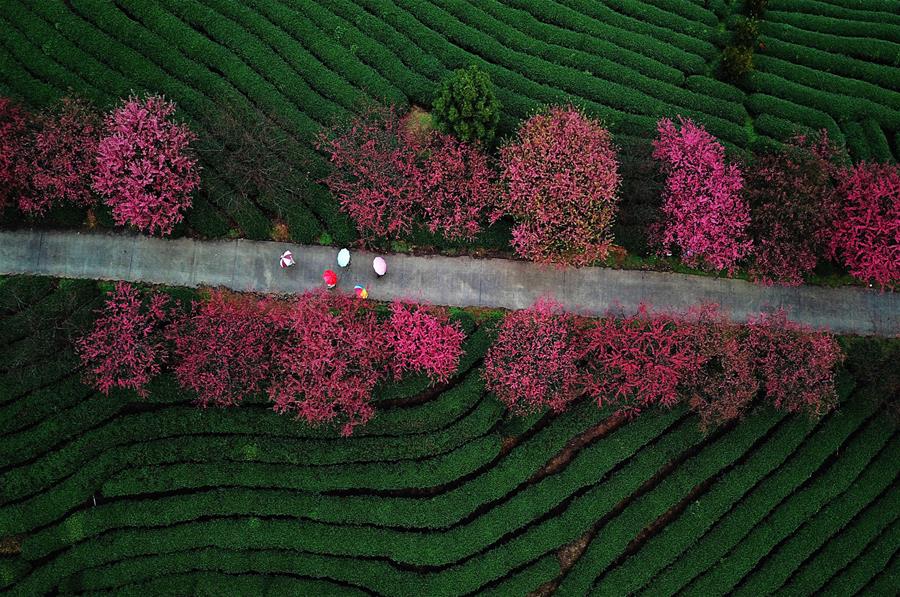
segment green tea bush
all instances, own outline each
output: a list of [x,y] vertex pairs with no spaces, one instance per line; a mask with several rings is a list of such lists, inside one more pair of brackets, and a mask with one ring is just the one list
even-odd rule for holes
[[495,95],[490,76],[474,64],[465,69],[457,69],[442,82],[440,91],[432,105],[432,115],[439,130],[466,142],[477,142],[488,146],[493,141],[499,121],[501,106]]

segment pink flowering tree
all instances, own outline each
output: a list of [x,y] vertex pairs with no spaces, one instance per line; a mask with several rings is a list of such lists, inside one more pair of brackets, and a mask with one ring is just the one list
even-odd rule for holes
[[198,404],[204,408],[211,405],[225,407],[239,404],[244,397],[261,391],[264,381],[268,378],[271,366],[270,343],[272,328],[268,315],[270,302],[247,296],[235,295],[215,291],[208,300],[194,302],[191,314],[175,319],[167,331],[167,335],[174,345],[175,373],[180,385],[196,392]]
[[19,207],[23,212],[34,215],[43,215],[51,206],[67,203],[83,206],[92,205],[95,201],[91,186],[91,177],[95,169],[97,152],[101,131],[101,117],[88,101],[65,97],[57,108],[40,113],[36,119],[37,130],[28,144],[25,154],[28,167],[28,189],[19,196]]
[[414,219],[417,187],[421,174],[417,161],[417,149],[405,139],[403,122],[393,107],[369,106],[359,115],[345,122],[341,122],[319,133],[315,147],[329,155],[332,171],[323,181],[340,202],[341,209],[350,215],[363,235],[379,237],[392,237],[408,232]]
[[160,370],[167,357],[164,335],[164,324],[170,314],[167,310],[168,298],[162,294],[153,293],[146,299],[142,299],[138,291],[128,283],[119,282],[111,292],[92,330],[76,341],[76,347],[94,385],[98,390],[107,395],[112,388],[134,389],[142,398],[147,396],[146,385]]
[[23,184],[23,166],[27,167],[27,163],[23,162],[24,146],[28,131],[28,115],[23,109],[8,98],[0,97],[0,213],[10,200],[16,198],[22,190]]
[[539,301],[534,306],[508,314],[500,325],[497,338],[486,354],[483,374],[487,389],[492,392],[514,412],[521,414],[539,411],[548,407],[555,412],[562,412],[584,389],[584,376],[578,365],[583,351],[576,317],[561,310],[560,305],[547,301]]
[[386,335],[391,358],[390,362],[395,378],[400,378],[405,372],[423,373],[440,382],[446,382],[457,369],[462,352],[462,345],[465,335],[458,323],[451,323],[445,311],[403,301],[396,301],[391,304],[391,316],[386,325]]
[[683,383],[698,368],[699,360],[692,341],[690,328],[674,317],[652,313],[642,305],[636,315],[623,318],[608,317],[596,321],[587,333],[587,348],[585,361],[590,374],[586,389],[600,407],[610,404],[617,405],[622,412],[633,415],[648,407],[655,406],[672,407],[680,401],[679,392]]
[[750,253],[752,246],[747,229],[750,223],[749,207],[740,194],[743,184],[742,174],[736,165],[726,165],[724,147],[710,134],[690,120],[679,117],[680,129],[666,117],[658,122],[659,138],[654,141],[653,157],[659,161],[667,178],[664,192],[660,240],[665,248],[677,247],[681,252],[682,259],[691,266],[703,266],[718,270],[726,269],[732,271],[738,262]]
[[159,96],[149,96],[143,99],[131,97],[105,118],[105,131],[97,149],[97,169],[93,177],[93,187],[111,208],[115,222],[121,225],[129,224],[140,230],[163,235],[170,234],[191,204],[191,194],[199,184],[198,166],[189,146],[196,137],[187,126],[174,121],[175,104]]
[[427,227],[433,233],[441,233],[445,238],[472,240],[481,230],[487,211],[494,203],[497,192],[495,176],[488,163],[487,156],[476,146],[459,141],[449,135],[433,132],[424,148],[416,200],[423,210]]
[[370,402],[372,390],[387,371],[387,343],[375,313],[367,302],[339,293],[329,293],[323,291],[305,293],[286,309],[273,310],[271,317],[275,330],[272,352],[273,368],[269,396],[277,413],[291,413],[311,424],[341,423],[343,436],[351,435],[356,426],[367,422],[375,412]]
[[746,344],[755,359],[754,366],[767,399],[777,408],[791,412],[806,412],[814,416],[820,416],[832,408],[837,402],[834,374],[836,366],[843,361],[844,356],[834,337],[830,333],[814,331],[808,327],[789,321],[785,312],[781,310],[770,314],[763,314],[749,320]]
[[862,280],[872,282],[886,288],[893,288],[900,280],[900,165],[869,163],[863,162],[843,172],[838,189],[839,201],[833,215],[833,232],[831,236],[830,248],[832,255],[841,258],[852,275]]
[[611,228],[617,209],[620,179],[615,148],[608,130],[571,106],[552,108],[545,113],[533,116],[520,127],[517,139],[500,150],[501,180],[504,190],[492,217],[494,221],[509,213],[515,221],[512,243],[518,256],[538,262],[550,262],[583,266],[605,257],[612,240]]
[[720,313],[716,305],[702,305],[689,310],[684,319],[684,323],[689,331],[691,344],[698,357],[697,365],[682,382],[684,396],[691,409],[699,415],[702,429],[709,429],[742,417],[747,413],[757,395],[759,389],[752,351],[747,347],[745,326],[731,322]]
[[842,153],[840,147],[829,140],[826,129],[813,136],[799,136],[793,139],[779,152],[760,156],[750,168],[747,177],[747,187],[752,217],[751,229],[754,240],[753,265],[750,272],[756,280],[765,284],[777,283],[790,286],[802,284],[804,275],[816,268],[820,255],[824,255],[831,232],[829,215],[833,212],[835,197],[834,177],[838,170]]

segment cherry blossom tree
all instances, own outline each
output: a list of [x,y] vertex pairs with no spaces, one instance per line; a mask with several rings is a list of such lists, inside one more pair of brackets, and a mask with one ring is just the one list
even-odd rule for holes
[[579,364],[583,349],[576,318],[551,301],[539,301],[534,306],[508,314],[500,325],[496,340],[487,352],[483,374],[487,389],[495,394],[509,408],[519,414],[539,411],[548,407],[555,412],[563,412],[568,404],[583,392],[585,380]]
[[323,290],[303,294],[285,309],[274,309],[270,318],[275,328],[273,352],[273,378],[268,391],[277,413],[292,413],[311,424],[342,422],[342,436],[351,435],[355,426],[368,422],[375,410],[370,403],[372,390],[388,369],[386,361],[388,345],[373,308],[366,302],[341,293],[331,293]]
[[617,405],[622,412],[633,415],[650,406],[672,407],[679,402],[681,385],[688,376],[692,375],[699,365],[698,355],[691,341],[692,337],[690,328],[674,317],[663,314],[653,314],[643,304],[636,315],[623,318],[608,317],[597,320],[587,331],[587,347],[585,360],[589,373],[587,391],[597,402],[600,407],[610,404]]
[[440,382],[446,382],[457,369],[462,352],[462,345],[465,335],[458,323],[451,323],[445,311],[403,301],[396,301],[391,304],[391,316],[387,324],[387,339],[390,352],[390,364],[396,378],[401,377],[405,372],[423,373]]
[[28,114],[18,105],[8,98],[0,96],[0,213],[10,200],[17,198],[23,187],[23,173],[27,171],[27,163],[23,162],[24,145],[28,132]]
[[681,252],[682,259],[691,266],[733,270],[738,262],[750,253],[753,245],[747,233],[750,222],[749,207],[740,194],[743,184],[742,171],[735,165],[726,165],[724,147],[710,134],[690,120],[679,117],[680,129],[669,119],[663,118],[658,123],[659,138],[654,141],[653,157],[660,161],[662,169],[667,176],[662,207],[661,242],[666,249],[677,247]]
[[105,118],[105,132],[99,143],[97,154],[98,167],[93,177],[93,187],[111,208],[115,222],[121,225],[129,224],[140,230],[163,235],[170,234],[174,226],[183,219],[184,211],[191,206],[191,194],[199,184],[198,166],[189,146],[196,137],[187,126],[174,121],[175,104],[159,96],[152,95],[142,99],[132,96]]
[[448,135],[432,132],[425,147],[418,183],[416,202],[422,208],[428,229],[433,233],[440,232],[446,239],[461,239],[472,240],[481,230],[487,211],[496,200],[497,190],[495,175],[489,165],[487,157],[477,146],[459,141]]
[[832,408],[837,402],[834,374],[836,365],[843,361],[844,356],[834,337],[830,333],[813,331],[810,327],[789,321],[783,309],[769,314],[762,314],[748,321],[747,346],[755,358],[754,366],[767,400],[777,408],[791,412],[806,412],[814,416],[820,416]]
[[759,156],[748,172],[747,187],[752,217],[751,229],[754,240],[754,261],[751,272],[756,280],[765,284],[777,283],[790,286],[802,284],[804,275],[816,267],[820,255],[825,254],[831,227],[829,216],[833,211],[836,196],[834,181],[841,160],[841,148],[829,140],[827,129],[814,136],[797,136],[778,152]]
[[504,190],[492,217],[493,222],[509,213],[515,221],[512,244],[519,256],[538,262],[551,262],[582,266],[606,257],[612,239],[611,226],[617,210],[620,179],[616,154],[609,131],[573,107],[552,107],[548,112],[533,116],[520,127],[517,139],[500,150],[501,180]]
[[893,288],[900,280],[900,166],[893,164],[880,164],[863,162],[842,173],[838,191],[840,201],[833,214],[833,230],[830,246],[831,255],[842,259],[852,275],[862,280],[872,282],[886,288]]
[[682,384],[685,398],[693,411],[698,412],[702,429],[708,429],[742,417],[746,414],[757,395],[759,388],[754,365],[754,355],[745,342],[746,330],[744,326],[728,321],[718,310],[717,305],[700,305],[689,310],[684,321],[690,331],[690,341],[698,357],[698,365],[687,377]]
[[271,364],[270,346],[272,329],[268,314],[272,301],[257,299],[251,296],[228,294],[215,290],[207,300],[193,302],[191,314],[173,320],[166,334],[174,344],[175,374],[182,387],[192,389],[197,393],[199,405],[205,408],[210,405],[225,407],[238,404],[246,396],[260,392],[269,375]]
[[414,220],[418,184],[421,177],[418,161],[418,151],[405,139],[403,122],[393,107],[368,106],[362,113],[347,121],[341,121],[317,136],[316,148],[329,154],[332,171],[323,181],[338,199],[342,210],[349,214],[362,234],[379,237],[392,237],[408,232]]
[[111,292],[91,331],[76,341],[76,347],[94,385],[100,391],[107,395],[112,388],[134,389],[142,398],[147,396],[146,385],[160,370],[167,357],[164,335],[164,323],[170,315],[168,308],[168,296],[152,292],[145,300],[134,287],[124,282],[118,282]]
[[102,122],[99,114],[88,101],[64,97],[58,106],[40,113],[36,118],[36,131],[30,138],[24,152],[27,165],[27,190],[19,195],[19,206],[22,211],[34,215],[43,215],[51,206],[67,203],[83,206],[92,205],[95,201],[91,186],[91,178],[96,166],[96,157],[101,131]]

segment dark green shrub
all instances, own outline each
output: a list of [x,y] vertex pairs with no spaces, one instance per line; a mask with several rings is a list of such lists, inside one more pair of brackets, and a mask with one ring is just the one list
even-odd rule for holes
[[749,16],[755,18],[759,18],[763,16],[766,10],[768,4],[768,0],[745,0],[745,13]]
[[723,52],[720,64],[720,70],[722,75],[727,79],[731,81],[739,81],[751,71],[753,70],[753,52],[751,48],[728,46]]
[[734,27],[733,36],[734,44],[739,47],[746,48],[753,48],[756,44],[759,34],[759,21],[755,18],[742,18],[738,19]]
[[432,114],[439,129],[443,132],[453,135],[462,141],[488,144],[493,140],[500,116],[500,104],[496,97],[489,75],[474,64],[465,69],[458,69],[443,81],[438,97],[434,101]]

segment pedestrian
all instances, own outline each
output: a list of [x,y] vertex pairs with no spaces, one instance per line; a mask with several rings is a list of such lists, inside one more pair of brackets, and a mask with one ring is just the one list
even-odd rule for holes
[[387,268],[385,260],[381,256],[374,258],[373,263],[373,268],[378,277],[382,277],[386,274]]
[[348,249],[342,248],[339,252],[337,256],[337,262],[340,267],[343,268],[348,266],[350,262],[350,253]]
[[287,268],[293,266],[295,263],[291,250],[286,250],[281,256],[280,260],[280,264],[281,268]]
[[357,284],[354,288],[357,297],[363,299],[367,299],[368,295],[367,287],[366,288]]
[[338,284],[338,278],[334,271],[329,269],[324,271],[323,275],[323,279],[328,289],[332,289]]

